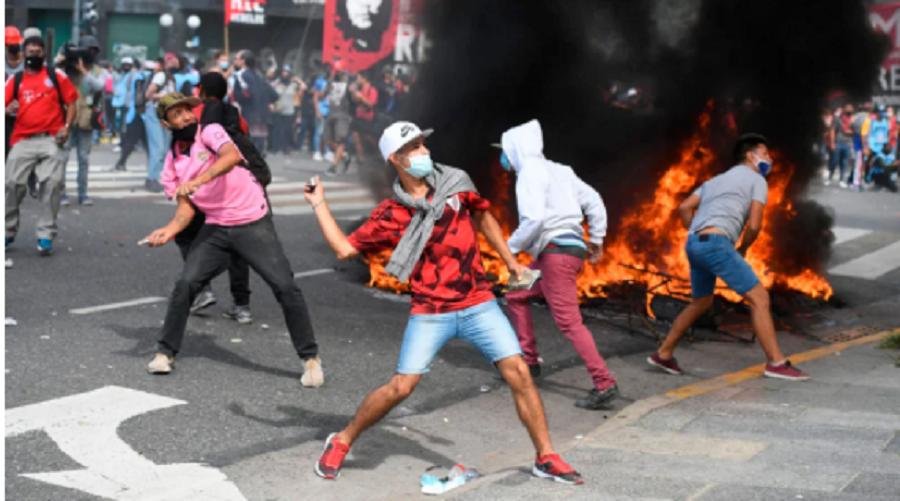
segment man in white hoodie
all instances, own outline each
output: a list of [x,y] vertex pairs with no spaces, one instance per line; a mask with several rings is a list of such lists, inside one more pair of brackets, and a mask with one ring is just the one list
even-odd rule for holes
[[[598,351],[592,334],[584,325],[579,307],[576,280],[586,257],[595,262],[600,258],[607,225],[607,215],[600,195],[574,173],[571,167],[544,158],[542,132],[538,120],[533,120],[505,131],[501,139],[501,164],[505,170],[516,173],[516,195],[520,224],[510,237],[508,244],[513,253],[526,251],[535,259],[530,268],[542,271],[542,279],[530,290],[510,292],[507,296],[509,315],[533,377],[540,376],[540,367],[529,303],[532,298],[541,297],[545,299],[558,327],[570,341],[585,363],[594,385],[586,397],[574,402],[577,407],[593,410],[606,409],[606,404],[618,395],[616,381]],[[589,239],[585,243],[582,224],[586,217],[589,225]]]

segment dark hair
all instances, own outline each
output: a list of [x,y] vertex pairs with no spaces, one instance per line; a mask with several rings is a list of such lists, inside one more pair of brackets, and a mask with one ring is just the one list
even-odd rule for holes
[[25,39],[22,45],[23,49],[30,45],[35,45],[39,46],[43,49],[46,49],[45,42],[41,37],[37,36],[32,36]]
[[222,100],[224,99],[227,92],[227,81],[221,73],[215,72],[207,72],[200,77],[199,85],[202,89],[205,96],[212,97]]
[[746,133],[739,137],[733,151],[733,160],[737,163],[743,162],[747,153],[762,144],[768,146],[768,140],[760,134],[756,133]]
[[245,67],[251,69],[255,69],[256,65],[256,60],[254,55],[252,51],[245,49],[239,52],[240,57],[244,60]]

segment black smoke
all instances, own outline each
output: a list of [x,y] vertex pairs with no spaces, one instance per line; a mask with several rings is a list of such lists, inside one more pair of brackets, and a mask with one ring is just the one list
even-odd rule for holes
[[[821,135],[821,112],[830,94],[842,90],[849,99],[862,99],[871,94],[888,42],[871,30],[863,2],[844,0],[643,0],[613,1],[434,0],[426,4],[426,27],[432,40],[430,60],[423,66],[406,115],[422,125],[437,129],[429,143],[436,160],[466,168],[481,187],[492,184],[497,152],[489,147],[506,128],[537,117],[543,124],[547,157],[568,164],[604,196],[609,212],[612,233],[619,217],[651,191],[665,166],[675,159],[683,140],[695,130],[697,119],[712,98],[716,104],[712,127],[723,170],[727,168],[734,131],[727,124],[736,123],[738,132],[755,131],[765,134],[785,160],[796,168],[789,190],[803,216],[777,225],[782,254],[793,256],[784,263],[820,264],[827,255],[830,220],[817,204],[798,202],[822,161],[811,147]],[[622,106],[615,93],[633,87],[640,91],[641,102]]]

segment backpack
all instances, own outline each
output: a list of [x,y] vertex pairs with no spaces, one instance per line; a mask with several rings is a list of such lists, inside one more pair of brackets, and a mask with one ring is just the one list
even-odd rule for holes
[[232,105],[218,101],[208,101],[204,103],[204,108],[200,120],[200,127],[214,123],[221,125],[229,135],[247,162],[241,166],[249,170],[261,185],[265,188],[271,183],[272,179],[271,171],[264,158],[246,135],[240,130],[240,112]]
[[[52,83],[56,91],[58,101],[63,118],[65,121],[66,111],[67,107],[63,100],[61,89],[55,69],[52,65],[46,66],[48,77]],[[17,72],[14,76],[13,100],[18,101],[19,89],[24,77],[24,70]]]

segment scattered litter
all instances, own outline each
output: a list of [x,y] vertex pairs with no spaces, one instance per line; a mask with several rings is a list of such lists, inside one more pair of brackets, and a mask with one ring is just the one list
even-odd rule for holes
[[491,391],[491,387],[488,385],[481,385],[480,388],[480,392],[482,393],[486,393]]
[[210,326],[214,324],[210,321],[206,321],[205,324],[208,326]]
[[795,496],[797,500],[798,499],[804,499],[804,496],[799,494]]
[[13,260],[10,258],[6,258],[5,261],[5,268],[8,269],[13,267]]
[[374,356],[373,352],[369,352],[368,355],[370,357]]
[[5,326],[15,326],[17,325],[17,321],[12,317],[5,317]]
[[584,435],[580,434],[578,435],[576,435],[575,438],[577,440],[582,440],[584,437]]
[[107,365],[108,370],[109,369],[113,369],[114,367],[111,365]]
[[261,328],[264,329],[269,329],[269,325],[264,323],[262,325],[261,323]]
[[86,369],[87,367],[85,365],[81,364],[79,364],[79,368],[82,369]]
[[839,356],[843,353],[839,351],[837,352],[835,352],[834,354],[835,356]]
[[405,426],[404,425],[401,429],[403,430],[401,431],[406,431],[409,429]]
[[56,317],[58,315],[56,311],[52,311],[51,314],[52,316]]
[[73,250],[73,248],[72,247],[68,247],[67,250],[68,252],[72,252]]
[[49,340],[50,338],[50,336],[48,335],[42,335],[41,334],[40,339],[45,340]]
[[449,419],[446,417],[444,417],[443,420],[445,423],[449,423]]
[[420,476],[421,493],[431,495],[437,495],[445,493],[470,481],[481,476],[477,470],[473,469],[468,469],[461,464],[455,464],[447,473],[447,475],[439,477],[436,474],[428,473],[441,467],[435,466],[430,467]]
[[242,343],[242,339],[240,338],[234,338],[230,339],[230,342],[233,343],[237,344]]

